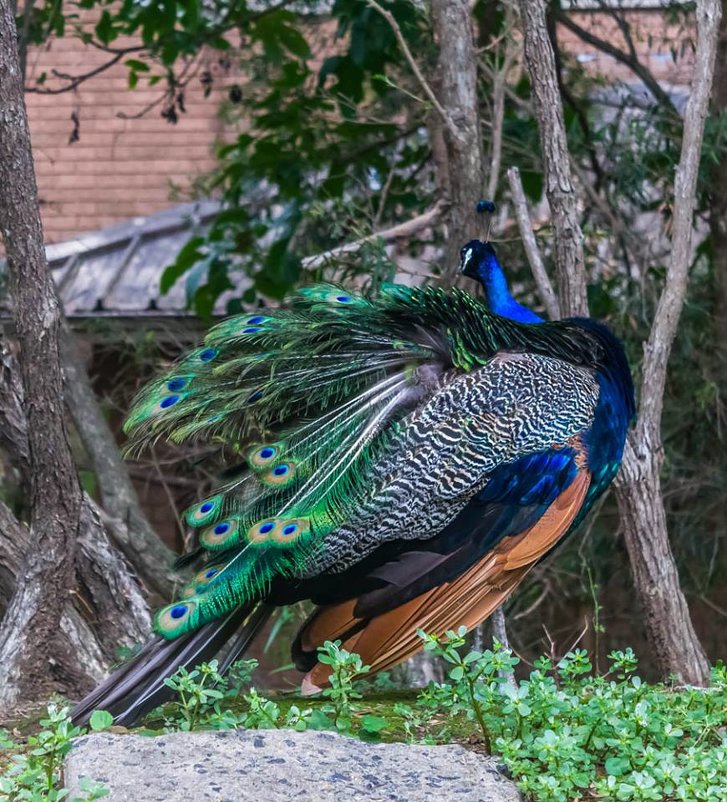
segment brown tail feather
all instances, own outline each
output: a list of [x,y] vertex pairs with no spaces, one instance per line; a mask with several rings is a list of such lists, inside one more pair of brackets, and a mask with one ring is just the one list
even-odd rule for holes
[[[360,655],[364,663],[370,665],[372,673],[387,669],[416,653],[422,646],[417,630],[441,634],[464,625],[469,631],[487,618],[510,595],[540,558],[550,550],[569,528],[582,504],[590,482],[590,475],[584,470],[555,501],[536,524],[519,535],[506,538],[489,554],[453,581],[445,583],[392,610],[374,617],[367,622],[355,619],[348,603],[324,610],[319,620],[312,620],[309,632],[324,640],[340,636],[342,622],[358,623],[357,632],[344,640],[343,647]],[[304,683],[307,688],[320,687],[327,683],[330,670],[328,666],[318,663],[307,673]],[[336,623],[336,635],[324,632],[326,623]],[[312,637],[307,639],[307,648],[313,648]]]

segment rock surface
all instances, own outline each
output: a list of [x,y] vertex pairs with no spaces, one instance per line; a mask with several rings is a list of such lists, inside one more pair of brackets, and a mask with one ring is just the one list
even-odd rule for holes
[[495,761],[458,746],[412,746],[401,744],[369,744],[327,732],[259,731],[235,731],[179,733],[155,737],[131,735],[94,734],[77,740],[66,762],[65,783],[70,790],[69,799],[80,793],[79,778],[85,776],[109,788],[108,802],[202,802],[281,802],[291,800],[313,800],[317,802],[508,802],[518,802],[519,796],[515,786],[498,772]]

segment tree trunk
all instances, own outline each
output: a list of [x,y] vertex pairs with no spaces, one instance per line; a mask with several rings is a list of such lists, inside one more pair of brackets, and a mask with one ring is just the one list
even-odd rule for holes
[[61,356],[67,405],[81,440],[91,461],[100,491],[103,509],[111,519],[115,519],[119,524],[108,529],[118,548],[122,551],[148,589],[153,590],[166,601],[172,597],[174,582],[170,569],[175,556],[160,540],[148,522],[140,507],[136,494],[121,456],[115,439],[100,409],[72,332],[65,325],[61,337]]
[[[715,293],[715,340],[717,345],[723,352],[727,350],[727,159],[723,159],[711,167],[712,172],[709,216],[712,245]],[[720,36],[716,59],[713,95],[713,106],[716,114],[727,114],[727,2],[723,2],[723,14],[720,27]]]
[[712,89],[721,14],[720,0],[698,0],[696,14],[698,32],[694,73],[684,120],[681,156],[675,173],[672,247],[665,286],[659,301],[649,339],[645,344],[639,418],[625,453],[622,471],[616,485],[627,546],[637,582],[637,591],[646,616],[646,625],[663,671],[691,684],[703,685],[709,682],[709,665],[689,618],[686,602],[680,589],[677,569],[669,545],[660,479],[663,448],[661,437],[661,420],[668,362],[685,299],[692,254],[693,219],[705,121]]
[[438,75],[438,95],[450,124],[443,127],[448,159],[446,185],[449,189],[451,203],[448,216],[444,282],[451,285],[456,278],[459,262],[459,252],[462,246],[477,233],[476,205],[485,189],[485,176],[477,93],[477,56],[474,45],[470,10],[468,0],[432,0],[431,7],[435,32],[439,44]]
[[[644,612],[648,634],[662,673],[676,675],[681,681],[702,685],[709,680],[709,666],[690,620],[686,601],[680,588],[677,568],[669,545],[660,479],[662,448],[660,429],[667,365],[685,297],[691,253],[691,242],[697,176],[705,120],[712,83],[717,33],[720,15],[719,0],[700,0],[697,4],[698,40],[692,89],[685,117],[681,157],[676,171],[673,240],[667,279],[645,349],[639,419],[627,442],[622,469],[616,483],[619,503],[636,589]],[[570,179],[568,151],[552,48],[548,38],[543,0],[520,0],[526,59],[535,98],[548,188],[555,234],[561,308],[565,315],[588,313],[583,262],[577,251],[580,246],[576,199]]]
[[584,258],[576,195],[571,175],[562,105],[558,84],[554,54],[547,28],[544,0],[519,0],[524,38],[524,51],[534,99],[535,110],[539,125],[540,141],[544,167],[545,189],[554,226],[554,244],[558,281],[560,308],[566,315],[588,315],[588,307]]
[[72,655],[59,630],[63,610],[74,582],[74,558],[81,511],[81,491],[75,470],[64,421],[58,346],[61,312],[47,268],[17,45],[17,33],[9,0],[0,0],[0,211],[0,227],[5,245],[20,353],[19,359],[28,419],[31,523],[29,548],[0,632],[0,708],[13,706],[22,699],[41,699],[60,684],[69,690],[83,685],[88,673]]
[[[70,652],[66,646],[53,659],[57,661],[72,654],[72,662],[80,662],[92,680],[97,682],[105,676],[107,666],[117,661],[119,645],[131,648],[148,637],[151,623],[148,608],[141,589],[132,577],[124,560],[111,546],[101,524],[97,508],[91,499],[85,495],[81,515],[81,528],[76,559],[79,592],[71,595],[66,602],[60,620],[60,630],[70,646]],[[30,550],[30,536],[27,528],[16,519],[6,505],[0,502],[0,617],[5,610],[15,587],[15,579],[20,573],[25,555]],[[72,666],[63,666],[59,672],[62,677],[72,672]],[[79,689],[60,686],[58,690],[72,692]],[[92,624],[88,621],[91,612]]]
[[632,437],[628,442],[617,484],[617,496],[621,520],[636,590],[644,616],[644,623],[654,659],[663,676],[676,675],[681,682],[697,685],[706,685],[709,679],[709,666],[704,652],[693,628],[687,603],[680,586],[678,572],[669,543],[666,517],[660,481],[661,460],[660,451],[648,439]]

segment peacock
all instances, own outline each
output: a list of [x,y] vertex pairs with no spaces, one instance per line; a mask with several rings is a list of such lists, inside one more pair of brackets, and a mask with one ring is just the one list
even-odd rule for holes
[[221,653],[223,672],[242,654],[275,607],[309,599],[316,606],[291,644],[294,663],[303,674],[302,692],[311,693],[326,685],[330,668],[318,660],[318,649],[326,640],[339,640],[377,673],[413,655],[422,646],[416,630],[438,633],[482,623],[514,590],[532,568],[577,526],[616,475],[635,406],[632,378],[622,345],[605,325],[584,317],[546,323],[512,299],[492,244],[473,241],[463,248],[460,270],[484,284],[487,303],[460,289],[383,285],[376,295],[328,283],[304,287],[284,307],[236,315],[212,327],[202,344],[141,391],[124,425],[134,452],[162,439],[217,444],[235,463],[218,488],[185,511],[185,522],[197,532],[195,551],[183,559],[197,571],[175,601],[156,612],[154,639],[74,709],[73,719],[82,724],[96,707],[110,710],[118,724],[131,725],[166,697],[163,681],[181,665],[193,665]]

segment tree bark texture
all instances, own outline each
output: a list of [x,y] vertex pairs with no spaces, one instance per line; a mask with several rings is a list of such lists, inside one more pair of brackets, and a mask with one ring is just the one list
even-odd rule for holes
[[[0,632],[0,707],[15,705],[20,699],[39,699],[53,687],[53,649],[62,649],[59,627],[64,606],[74,582],[74,554],[81,510],[81,494],[64,423],[62,384],[58,348],[61,312],[47,268],[17,46],[17,33],[9,0],[0,0],[0,207],[0,225],[8,262],[10,292],[13,299],[29,435],[29,459],[31,470],[31,510],[30,545]],[[83,679],[83,669],[60,679],[72,685]]]
[[[662,672],[694,685],[708,682],[709,666],[691,622],[686,601],[680,587],[677,568],[669,544],[660,479],[662,448],[660,428],[667,364],[685,296],[690,258],[696,184],[704,124],[712,82],[717,29],[720,14],[719,0],[700,0],[697,5],[699,37],[694,77],[684,125],[682,152],[675,179],[675,205],[672,254],[667,279],[645,350],[639,419],[627,442],[622,469],[616,482],[619,506],[637,593],[644,613],[647,632]],[[526,61],[535,98],[546,173],[546,188],[553,216],[561,311],[567,315],[587,313],[585,276],[577,217],[577,201],[570,178],[569,160],[553,53],[548,39],[543,0],[520,0],[525,42]]]
[[103,509],[110,518],[117,520],[119,525],[109,528],[109,533],[147,588],[157,593],[166,601],[172,596],[174,584],[170,569],[175,557],[174,553],[164,545],[148,522],[142,510],[112,432],[100,409],[72,332],[64,325],[61,337],[61,359],[64,376],[64,389],[68,408],[85,449],[90,458],[99,487]]
[[26,482],[29,476],[29,455],[26,423],[22,401],[23,397],[21,381],[16,368],[17,362],[7,343],[0,340],[0,446],[12,461],[22,477],[22,481]]
[[555,258],[558,266],[558,290],[561,310],[567,315],[588,315],[588,306],[584,257],[576,194],[571,175],[561,97],[559,93],[554,53],[547,29],[544,0],[519,0],[525,59],[530,79],[539,130],[544,169],[545,189],[553,221]]
[[[715,330],[717,347],[727,353],[727,158],[712,166],[709,216],[713,258],[715,299]],[[713,105],[715,113],[727,114],[727,1],[723,4],[715,71],[713,94]]]
[[[122,556],[113,548],[101,523],[102,514],[91,499],[84,495],[76,557],[77,590],[68,597],[60,621],[60,630],[67,642],[59,653],[52,657],[57,663],[70,662],[54,673],[64,676],[72,675],[74,662],[80,662],[93,680],[97,681],[105,677],[106,667],[117,660],[119,646],[131,647],[148,638],[151,623],[145,595]],[[16,577],[20,574],[24,558],[30,547],[28,527],[19,522],[8,507],[0,501],[0,619],[4,614],[16,585]],[[11,461],[22,464],[21,456],[28,453],[28,432],[23,410],[25,406],[17,362],[8,349],[3,354],[4,383],[0,388],[0,397],[3,390],[12,389],[12,393],[7,392],[8,404],[0,407],[0,421],[10,417],[14,422],[12,444],[7,450]],[[127,543],[130,539],[121,521],[114,520],[117,539]]]
[[[76,590],[68,597],[60,622],[60,629],[70,647],[53,657],[58,661],[69,658],[80,662],[95,681],[104,677],[106,667],[117,660],[119,646],[131,647],[148,638],[151,624],[148,606],[143,591],[123,557],[112,547],[102,522],[103,514],[90,498],[84,494],[76,559]],[[19,522],[7,506],[0,502],[0,619],[5,612],[30,545],[28,528]],[[9,458],[19,465],[22,461],[21,456],[28,453],[28,424],[23,412],[25,405],[17,361],[8,349],[3,352],[4,384],[0,391],[9,388],[7,405],[0,404],[0,422],[7,418],[14,420],[13,440],[8,450]],[[120,520],[113,518],[115,540],[130,542],[130,536]],[[66,665],[60,673],[66,675],[72,672],[72,667]],[[73,395],[67,400],[73,404]]]
[[646,615],[646,626],[655,647],[655,656],[663,672],[675,675],[684,682],[704,686],[709,680],[709,665],[689,618],[686,602],[680,589],[677,570],[669,547],[660,479],[663,452],[661,424],[668,363],[685,299],[692,256],[693,216],[704,129],[713,83],[721,16],[721,0],[699,0],[696,7],[697,35],[696,57],[690,95],[685,113],[680,160],[675,175],[672,245],[665,286],[660,297],[649,338],[645,343],[639,417],[628,443],[621,473],[617,481],[617,492],[627,546],[636,581],[637,591]]
[[[68,597],[60,619],[60,629],[67,642],[59,653],[53,656],[54,660],[61,661],[70,654],[72,663],[55,672],[65,675],[73,672],[73,663],[80,662],[93,681],[100,681],[105,675],[107,666],[118,660],[118,646],[132,647],[148,638],[151,623],[147,604],[139,586],[134,580],[124,560],[112,547],[101,524],[98,510],[92,500],[85,495],[81,515],[81,530],[76,557],[78,591]],[[15,586],[15,577],[20,574],[24,558],[30,547],[29,529],[15,518],[7,506],[0,502],[0,617],[5,610]]]
[[439,46],[437,93],[449,123],[443,127],[447,153],[447,183],[451,203],[448,216],[444,282],[451,285],[457,277],[460,248],[477,234],[478,226],[476,206],[485,189],[485,172],[477,94],[477,62],[469,3],[465,0],[432,0],[431,8],[435,32]]

